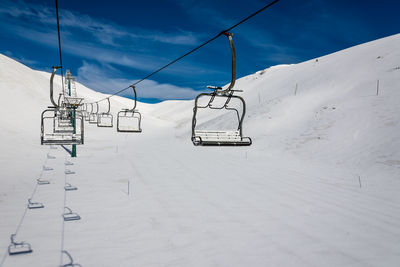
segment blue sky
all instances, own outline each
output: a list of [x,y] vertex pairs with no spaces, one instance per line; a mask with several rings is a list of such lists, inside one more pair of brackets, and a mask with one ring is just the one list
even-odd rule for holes
[[[102,92],[111,93],[123,88],[186,52],[270,2],[259,0],[244,1],[226,0],[197,0],[95,1],[59,0],[62,37],[64,68],[70,69],[77,80],[91,88]],[[238,78],[277,64],[297,63],[369,41],[399,33],[398,14],[400,3],[394,0],[378,1],[310,0],[282,0],[274,6],[233,30],[237,56],[237,68]],[[0,53],[7,55],[35,69],[50,71],[50,67],[58,64],[58,50],[54,1],[18,0],[0,0]],[[138,96],[144,101],[150,102],[168,99],[191,99],[208,85],[224,85],[230,81],[230,52],[226,37],[221,37],[205,47],[137,86]]]

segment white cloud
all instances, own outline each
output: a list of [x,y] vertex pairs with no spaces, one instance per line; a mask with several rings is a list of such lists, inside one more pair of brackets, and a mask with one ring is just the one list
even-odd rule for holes
[[[107,45],[117,45],[116,40],[120,38],[127,38],[131,41],[139,39],[153,42],[157,42],[170,44],[189,45],[194,45],[199,43],[198,37],[195,33],[181,30],[174,32],[164,32],[139,28],[127,28],[114,23],[110,21],[96,19],[84,14],[63,9],[60,9],[60,22],[62,28],[75,28],[94,36],[100,42]],[[55,9],[41,4],[28,3],[21,1],[11,1],[5,0],[0,3],[0,14],[4,14],[16,18],[28,18],[33,21],[38,25],[30,25],[37,26],[41,23],[47,25],[55,25],[56,21],[55,16]]]
[[[120,72],[111,66],[107,65],[100,66],[83,61],[83,65],[78,70],[77,80],[92,89],[105,93],[111,93],[116,92],[136,82],[137,81],[124,78],[115,78],[120,76]],[[199,92],[187,87],[181,87],[170,84],[164,84],[151,80],[145,80],[136,86],[139,99],[140,98],[153,98],[161,100],[176,99],[193,99]],[[128,90],[120,94],[123,96],[132,97],[132,92]]]

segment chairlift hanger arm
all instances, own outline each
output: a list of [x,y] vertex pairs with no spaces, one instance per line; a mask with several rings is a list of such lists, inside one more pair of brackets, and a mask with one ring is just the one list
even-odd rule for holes
[[55,73],[56,73],[58,68],[62,68],[61,67],[55,66],[52,67],[53,69],[50,80],[50,97],[51,103],[52,103],[54,107],[58,108],[59,107],[54,100],[54,89],[53,84]]
[[107,98],[108,102],[108,107],[107,114],[111,113],[110,112],[111,107],[110,98]]
[[137,103],[137,94],[135,88],[135,86],[133,85],[129,86],[133,89],[134,95],[134,106],[131,111],[134,111],[136,109]]

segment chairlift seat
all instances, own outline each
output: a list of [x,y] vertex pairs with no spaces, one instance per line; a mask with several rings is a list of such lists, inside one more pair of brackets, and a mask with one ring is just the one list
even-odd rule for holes
[[40,185],[46,185],[51,183],[47,180],[44,180],[40,178],[37,179],[37,184]]
[[66,184],[64,187],[65,191],[73,191],[79,189],[75,186],[70,185],[72,184],[67,183]]
[[91,113],[89,116],[89,123],[92,124],[97,124],[98,117],[96,113]]
[[61,133],[48,133],[42,135],[42,144],[63,145],[79,145],[83,144],[83,139],[81,134]]
[[135,110],[124,109],[119,112],[118,111],[117,122],[117,131],[120,132],[142,133],[141,124],[141,114],[136,110]]
[[63,250],[62,253],[65,254],[68,258],[69,262],[65,264],[63,264],[59,267],[83,267],[80,264],[76,263],[75,264],[72,257],[67,251]]
[[70,166],[75,164],[69,161],[66,161],[64,164],[64,165],[69,166]]
[[71,174],[75,174],[75,171],[72,171],[67,169],[67,171],[66,169],[64,173],[68,175]]
[[[192,124],[192,134],[191,138],[194,145],[197,146],[248,146],[252,144],[251,138],[242,136],[243,122],[246,111],[246,104],[244,100],[241,96],[234,95],[235,92],[240,92],[243,90],[237,90],[233,89],[236,81],[236,55],[232,36],[234,34],[227,32],[223,32],[224,35],[228,37],[228,39],[232,55],[232,75],[230,85],[224,89],[222,87],[214,86],[207,86],[207,88],[215,91],[208,93],[201,93],[195,98],[193,111]],[[196,129],[198,119],[197,116],[198,109],[218,112],[218,110],[227,114],[236,114],[237,120],[237,127],[232,128],[237,130],[230,131],[222,130],[202,130]],[[199,103],[199,99],[209,99],[205,104]]]
[[113,118],[112,114],[108,113],[101,113],[98,115],[97,122],[97,126],[100,127],[113,127]]
[[195,135],[193,141],[195,145],[212,146],[246,146],[251,145],[252,142],[250,138],[246,137],[243,138],[240,134],[240,131],[227,131],[205,130],[194,130]]
[[28,199],[28,208],[31,209],[35,209],[44,208],[44,205],[42,203],[38,202],[32,202],[31,199]]
[[75,118],[76,133],[74,133],[73,127],[70,126],[70,120],[68,123],[69,126],[61,127],[58,126],[58,121],[55,119],[59,111],[56,109],[47,109],[42,112],[41,119],[41,145],[80,145],[84,143],[84,136],[83,119],[79,112]]
[[43,171],[48,171],[55,170],[51,167],[48,167],[44,165],[43,165],[42,169],[43,167]]
[[66,211],[63,215],[64,221],[70,221],[79,220],[82,218],[76,213],[72,212],[72,210],[67,207],[64,208],[67,209],[67,213]]
[[13,255],[23,254],[32,253],[33,251],[30,244],[26,242],[22,241],[23,242],[18,242],[14,241],[15,234],[12,234],[11,237],[11,243],[8,247],[8,253],[10,256]]

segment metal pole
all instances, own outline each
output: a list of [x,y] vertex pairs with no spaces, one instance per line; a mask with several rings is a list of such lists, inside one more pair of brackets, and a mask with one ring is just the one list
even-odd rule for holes
[[[73,110],[73,117],[72,115],[73,121],[73,134],[76,134],[76,108],[74,105]],[[74,143],[72,146],[72,150],[71,157],[77,157],[76,145]]]
[[[76,132],[76,108],[74,105],[72,115],[73,135],[74,134],[75,136]],[[67,80],[68,78],[68,93],[70,97],[71,95],[71,75],[68,75]],[[72,150],[71,157],[77,157],[76,145],[74,143],[72,146]]]
[[70,97],[71,95],[71,84],[70,77],[68,77],[68,93]]

